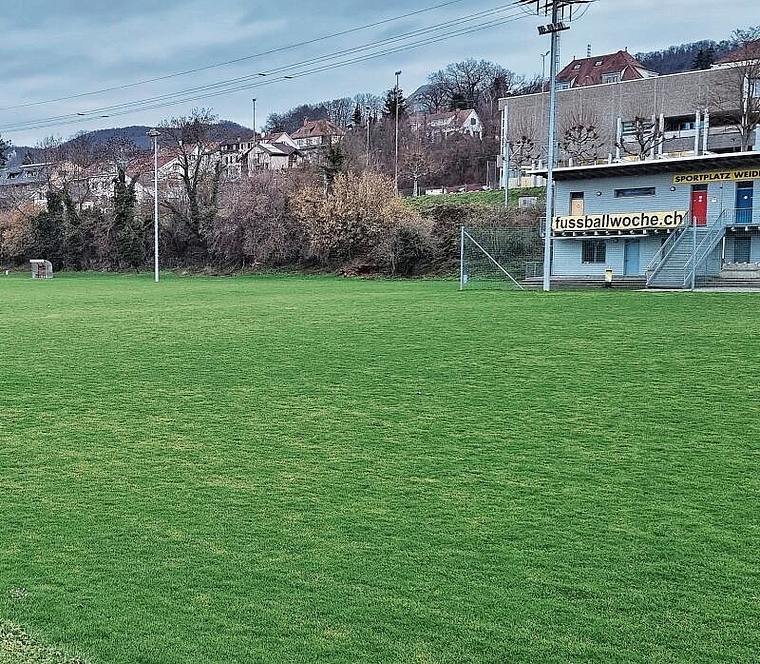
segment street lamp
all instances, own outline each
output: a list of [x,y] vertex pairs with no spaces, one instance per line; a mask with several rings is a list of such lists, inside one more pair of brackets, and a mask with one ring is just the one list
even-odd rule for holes
[[365,106],[366,118],[367,129],[366,146],[366,165],[369,169],[370,161],[371,139],[371,118],[370,114],[371,108],[370,106]]
[[399,78],[403,71],[399,70],[395,72],[396,81],[395,92],[395,102],[396,106],[395,111],[395,184],[396,196],[399,192],[399,162],[398,158],[399,154]]
[[154,155],[154,270],[155,282],[159,283],[159,212],[158,189],[158,138],[161,134],[154,128],[146,134],[153,139]]

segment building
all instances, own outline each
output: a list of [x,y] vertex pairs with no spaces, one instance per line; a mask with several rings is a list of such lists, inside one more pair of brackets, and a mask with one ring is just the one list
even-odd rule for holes
[[343,139],[345,135],[345,131],[340,128],[329,120],[325,119],[321,120],[313,120],[305,119],[303,125],[297,131],[292,134],[292,139],[298,149],[309,158],[313,158],[323,150],[340,143]]
[[659,160],[635,161],[608,164],[560,167],[554,171],[556,182],[555,214],[552,225],[553,251],[552,276],[556,278],[583,277],[601,278],[609,268],[617,275],[644,280],[651,287],[688,287],[694,278],[699,284],[710,279],[757,278],[760,284],[760,210],[753,195],[760,186],[760,151],[722,155],[701,155]]
[[557,88],[561,90],[572,88],[636,80],[657,76],[658,73],[647,69],[635,58],[624,50],[614,53],[572,60],[557,76]]
[[[560,164],[584,164],[631,159],[637,160],[753,150],[758,142],[755,121],[760,115],[760,84],[755,73],[746,81],[750,68],[742,66],[742,61],[726,61],[709,69],[658,76],[636,67],[634,59],[623,51],[613,55],[575,61],[563,70],[562,88],[557,93],[557,130]],[[546,160],[546,146],[549,92],[504,98],[500,102],[510,146],[510,165],[512,169],[528,169]],[[610,69],[619,76],[605,78],[608,73],[604,58],[610,58]]]
[[219,147],[220,155],[220,162],[225,175],[228,179],[236,179],[244,175],[246,169],[244,156],[256,146],[257,139],[254,135],[245,139],[239,137],[233,141],[226,141],[221,143]]
[[420,114],[414,115],[409,118],[410,127],[414,133],[422,133],[430,139],[440,141],[455,133],[468,135],[482,139],[483,127],[477,112],[473,109],[465,109],[455,111],[430,114]]
[[280,132],[263,138],[245,154],[243,160],[247,168],[247,175],[251,175],[257,170],[283,170],[293,168],[302,163],[304,159],[304,155],[298,148],[294,139],[285,132]]
[[43,208],[47,205],[46,193],[48,189],[48,182],[51,176],[51,165],[43,163],[27,164],[9,168],[0,169],[0,208],[13,208],[30,203],[36,207]]

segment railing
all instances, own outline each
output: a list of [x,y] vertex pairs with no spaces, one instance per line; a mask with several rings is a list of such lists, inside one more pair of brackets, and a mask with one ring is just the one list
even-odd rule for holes
[[[668,239],[658,250],[645,269],[645,274],[648,284],[667,260],[683,241],[689,226],[690,225],[686,224],[673,232]],[[685,219],[691,219],[691,213],[690,209]]]
[[712,250],[724,235],[730,210],[723,210],[717,218],[712,223],[705,227],[708,231],[694,249],[692,255],[689,257],[684,266],[684,276],[683,287],[689,286],[693,288],[695,284],[697,270],[701,267]]

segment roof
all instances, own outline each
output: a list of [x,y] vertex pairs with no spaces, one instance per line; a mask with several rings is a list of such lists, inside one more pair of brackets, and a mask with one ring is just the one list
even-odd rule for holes
[[730,64],[740,62],[744,62],[748,60],[760,59],[760,40],[748,42],[731,51],[716,62],[716,64]]
[[329,120],[325,119],[319,120],[311,120],[305,119],[302,127],[290,136],[294,139],[302,139],[314,137],[329,136],[344,136],[345,132]]
[[649,70],[627,51],[622,50],[615,53],[600,55],[579,59],[575,59],[566,66],[557,76],[557,81],[570,83],[572,87],[580,87],[600,84],[605,82],[602,77],[606,74],[620,73],[620,80],[634,80],[656,75],[658,73]]
[[[760,168],[760,152],[752,151],[716,155],[712,154],[663,159],[617,162],[596,165],[561,167],[553,169],[553,178],[558,181],[580,180],[584,179],[644,175],[663,173],[686,173],[694,171],[724,169]],[[546,174],[546,169],[533,171],[536,174]]]
[[0,169],[0,186],[40,184],[46,182],[49,168],[49,164],[36,164],[22,165],[5,169]]

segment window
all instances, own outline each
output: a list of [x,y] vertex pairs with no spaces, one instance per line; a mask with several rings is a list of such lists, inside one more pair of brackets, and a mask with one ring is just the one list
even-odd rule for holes
[[584,240],[582,243],[582,263],[606,263],[606,241],[602,240]]
[[581,64],[576,64],[573,66],[573,70],[577,70],[576,71],[581,69]]
[[556,85],[556,89],[559,90],[563,90],[568,89],[571,87],[571,83],[567,81],[558,81]]
[[749,80],[749,87],[750,95],[754,98],[760,98],[760,78],[754,78]]
[[656,187],[640,187],[638,188],[632,188],[616,189],[614,193],[615,198],[627,198],[647,196],[654,196],[656,192]]
[[477,120],[475,118],[471,118],[470,120],[470,124],[473,126],[475,126],[477,124]]
[[598,67],[602,65],[603,64],[603,60],[597,60],[594,64],[595,67]]
[[615,83],[620,81],[621,73],[619,72],[612,73],[607,73],[602,75],[602,83]]

